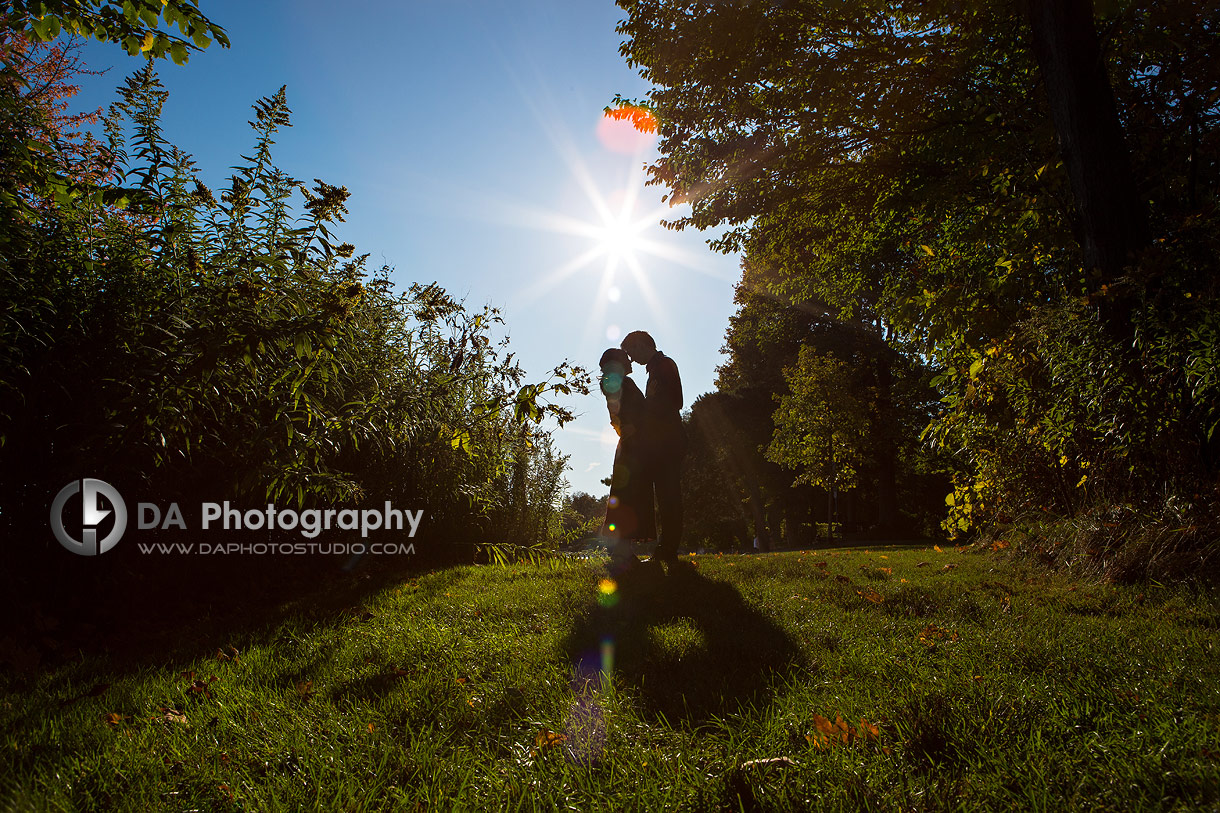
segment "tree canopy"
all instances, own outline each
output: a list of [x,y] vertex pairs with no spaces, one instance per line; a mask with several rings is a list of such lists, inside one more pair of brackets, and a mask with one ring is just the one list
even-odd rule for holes
[[[1074,512],[1133,501],[1147,507],[1171,493],[1216,494],[1219,409],[1216,251],[1220,229],[1215,198],[1220,179],[1217,68],[1209,56],[1220,44],[1220,11],[1208,4],[1121,2],[1094,9],[1090,2],[876,2],[694,3],[681,0],[623,0],[622,55],[655,87],[643,101],[660,128],[660,156],[648,170],[678,208],[672,228],[726,229],[712,246],[745,253],[746,281],[796,313],[818,313],[871,333],[910,363],[930,367],[940,400],[923,438],[952,459],[957,473],[947,526],[956,531],[1029,511]],[[738,324],[729,329],[729,346],[764,348]],[[772,376],[767,384],[780,396],[793,390]]]

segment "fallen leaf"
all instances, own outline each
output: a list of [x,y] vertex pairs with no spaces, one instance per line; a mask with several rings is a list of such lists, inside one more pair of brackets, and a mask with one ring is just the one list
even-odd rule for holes
[[544,728],[535,736],[535,747],[531,752],[531,756],[535,756],[542,751],[553,748],[566,741],[566,735]]
[[167,722],[171,722],[185,725],[189,725],[188,719],[177,709],[161,707],[162,719]]
[[109,725],[116,726],[128,719],[131,719],[126,715],[115,712],[111,712],[103,718]]

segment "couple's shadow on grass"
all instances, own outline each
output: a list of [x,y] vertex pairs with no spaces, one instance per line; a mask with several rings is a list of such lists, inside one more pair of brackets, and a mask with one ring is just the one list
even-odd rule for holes
[[668,574],[645,564],[600,584],[596,598],[565,641],[578,689],[596,685],[608,675],[619,685],[639,694],[645,712],[670,720],[683,719],[696,724],[747,708],[765,706],[774,694],[774,685],[804,666],[798,648],[781,627],[746,602],[733,586],[701,576],[690,563],[672,565]]

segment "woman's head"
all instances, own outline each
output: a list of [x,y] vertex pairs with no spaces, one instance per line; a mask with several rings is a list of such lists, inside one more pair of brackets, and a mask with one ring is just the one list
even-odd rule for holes
[[628,375],[631,371],[631,361],[627,352],[619,348],[609,348],[602,354],[599,365],[604,374]]

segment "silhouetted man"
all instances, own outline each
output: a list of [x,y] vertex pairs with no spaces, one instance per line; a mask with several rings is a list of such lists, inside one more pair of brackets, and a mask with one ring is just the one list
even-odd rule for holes
[[645,331],[633,331],[623,339],[621,346],[634,362],[645,365],[648,373],[645,395],[646,412],[650,421],[652,443],[651,472],[655,490],[659,528],[659,536],[654,559],[671,564],[677,562],[677,551],[683,534],[683,514],[681,484],[682,465],[685,452],[685,440],[680,413],[683,399],[678,368],[674,361],[656,349],[655,341]]

